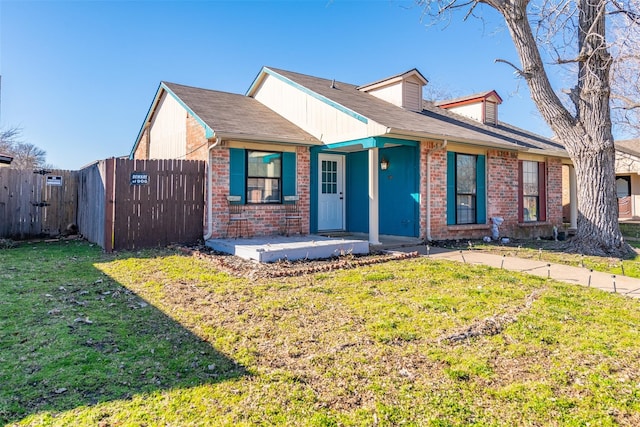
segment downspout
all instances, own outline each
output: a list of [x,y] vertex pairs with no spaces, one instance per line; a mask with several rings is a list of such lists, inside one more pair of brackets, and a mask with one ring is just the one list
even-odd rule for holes
[[442,144],[438,146],[427,151],[427,175],[426,179],[427,183],[427,195],[426,218],[426,241],[429,242],[432,240],[431,231],[431,162],[431,154],[435,151],[442,149],[445,150],[449,140],[444,139]]
[[207,180],[206,184],[207,192],[207,233],[202,237],[205,242],[212,236],[213,232],[213,220],[212,209],[213,205],[212,196],[212,186],[211,182],[212,178],[212,168],[211,153],[212,149],[219,145],[221,138],[216,136],[214,131],[213,137],[208,139],[209,141],[214,140],[213,144],[210,145],[207,152],[208,153],[207,164]]

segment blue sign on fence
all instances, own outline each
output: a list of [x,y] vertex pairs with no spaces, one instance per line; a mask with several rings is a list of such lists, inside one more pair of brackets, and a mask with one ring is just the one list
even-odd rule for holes
[[137,172],[132,172],[130,181],[130,185],[147,185],[149,182],[149,177],[147,173]]

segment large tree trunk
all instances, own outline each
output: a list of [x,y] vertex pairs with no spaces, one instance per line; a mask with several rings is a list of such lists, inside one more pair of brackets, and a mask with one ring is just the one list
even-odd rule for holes
[[575,116],[565,108],[551,86],[526,13],[527,0],[483,0],[502,14],[509,29],[522,65],[520,72],[529,85],[531,96],[543,117],[558,138],[565,146],[575,166],[578,190],[578,229],[573,242],[574,249],[586,254],[622,257],[631,254],[632,250],[624,241],[618,225],[618,210],[615,189],[615,153],[611,127],[609,100],[610,95],[609,76],[611,58],[606,48],[604,10],[605,0],[579,0],[578,61],[579,69],[578,83],[570,95],[576,109]]
[[594,150],[583,150],[577,155],[572,156],[576,172],[578,195],[578,227],[574,242],[577,250],[594,255],[623,257],[629,254],[629,249],[625,243],[619,229],[618,222],[618,207],[615,188],[615,156],[613,144],[608,144],[605,148]]

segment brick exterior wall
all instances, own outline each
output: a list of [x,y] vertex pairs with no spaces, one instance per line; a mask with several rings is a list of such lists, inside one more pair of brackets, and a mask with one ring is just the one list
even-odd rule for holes
[[[502,217],[505,221],[500,227],[500,234],[506,236],[514,236],[517,230],[516,228],[518,221],[518,160],[516,152],[507,151],[489,150],[487,154],[487,220],[491,223],[489,218],[496,217]],[[490,230],[483,235],[491,235]]]
[[[447,152],[434,143],[425,142],[421,144],[420,155],[421,172],[420,181],[420,192],[422,201],[420,207],[420,238],[427,238],[427,202],[430,206],[430,216],[431,231],[430,236],[432,240],[453,240],[476,239],[491,235],[491,225],[490,218],[498,216],[503,218],[504,222],[500,227],[500,235],[515,238],[534,238],[551,235],[553,225],[562,226],[562,164],[560,159],[554,158],[546,159],[546,169],[547,221],[543,222],[522,224],[518,223],[518,157],[516,152],[497,150],[490,150],[486,153],[487,195],[487,224],[457,225],[447,225]],[[428,200],[427,179],[427,168],[430,168],[430,200]]]
[[[217,147],[211,150],[211,163],[212,169],[211,180],[213,227],[212,238],[225,238],[227,234],[228,215],[228,203],[226,198],[229,193],[229,150],[224,147]],[[284,204],[272,204],[256,205],[246,204],[244,208],[244,214],[247,218],[248,236],[267,236],[285,233]],[[302,234],[309,234],[310,202],[310,153],[308,147],[297,147],[296,156],[297,178],[297,193],[299,197],[299,205],[302,218]],[[294,224],[290,231],[294,233],[298,231],[298,225]],[[229,237],[235,237],[237,231],[231,228]]]
[[186,154],[185,159],[190,160],[207,160],[208,143],[204,127],[199,123],[189,114],[187,114],[186,121]]
[[133,154],[133,158],[136,160],[145,160],[149,159],[149,127],[145,126],[140,138],[140,141]]

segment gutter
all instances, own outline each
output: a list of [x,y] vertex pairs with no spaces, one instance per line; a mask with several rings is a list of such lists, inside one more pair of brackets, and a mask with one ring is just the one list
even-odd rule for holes
[[214,132],[214,138],[223,139],[228,141],[247,142],[272,143],[283,144],[287,144],[299,146],[320,146],[324,145],[321,141],[308,139],[306,140],[301,139],[281,138],[270,136],[264,136],[251,134],[231,133],[218,133]]
[[208,149],[207,170],[207,181],[206,185],[207,191],[207,231],[203,238],[204,241],[210,239],[213,233],[213,220],[212,209],[213,205],[212,196],[212,166],[211,153],[212,149],[218,146],[222,139],[213,132],[213,137],[209,139],[209,141],[214,140],[213,144],[210,145]]

